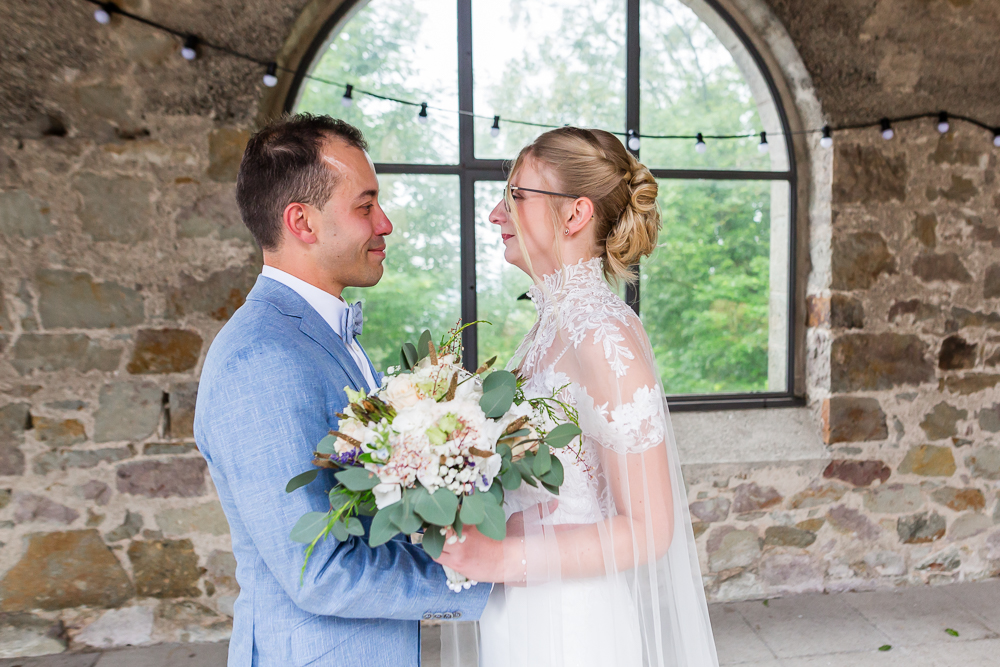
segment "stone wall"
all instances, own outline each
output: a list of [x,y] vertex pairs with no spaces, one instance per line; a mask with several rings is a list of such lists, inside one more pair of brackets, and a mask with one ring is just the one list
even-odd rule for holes
[[[0,18],[14,33],[0,48],[0,279],[0,657],[112,645],[227,637],[236,585],[227,527],[191,435],[192,411],[201,361],[214,335],[244,299],[261,261],[237,216],[233,193],[236,165],[263,96],[258,68],[212,53],[192,64],[179,59],[177,42],[127,22],[98,27],[86,3],[16,1],[0,5]],[[829,271],[808,277],[808,344],[811,423],[827,445],[824,456],[780,461],[701,462],[684,467],[707,586],[711,599],[753,598],[810,590],[841,590],[1000,575],[1000,389],[1000,275],[996,157],[988,133],[960,125],[942,138],[927,121],[898,127],[896,140],[885,142],[872,130],[837,135],[832,186],[832,241],[813,234],[814,256],[832,256]],[[770,4],[798,47],[831,124],[941,107],[971,114],[995,113],[996,74],[985,59],[965,58],[943,78],[936,59],[958,57],[954,40],[930,38],[954,25],[977,50],[998,49],[993,4],[976,0],[810,2],[775,0]],[[304,2],[247,2],[151,3],[134,0],[127,7],[185,29],[218,26],[217,39],[267,58],[279,52]]]

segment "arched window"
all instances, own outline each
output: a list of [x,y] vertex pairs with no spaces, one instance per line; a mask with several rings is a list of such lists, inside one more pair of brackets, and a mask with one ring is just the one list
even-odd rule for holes
[[[365,300],[365,344],[377,366],[397,363],[400,342],[427,327],[441,333],[459,319],[491,321],[465,332],[467,365],[494,353],[506,360],[534,319],[534,308],[521,298],[531,280],[503,261],[501,239],[486,217],[500,197],[507,163],[544,128],[510,122],[516,120],[555,125],[570,124],[645,135],[637,154],[659,180],[663,224],[658,251],[642,264],[640,285],[623,294],[642,316],[656,354],[672,409],[792,404],[792,341],[795,174],[788,123],[769,74],[749,40],[713,0],[491,0],[372,0],[341,5],[320,33],[297,76],[286,109],[330,114],[355,124],[365,132],[381,182],[383,206],[396,228],[389,238],[385,274],[378,286],[344,295]],[[316,79],[347,83],[381,95],[428,104],[427,118],[418,117],[419,108],[355,93],[347,106],[343,89]],[[691,141],[647,136],[705,134],[704,152]],[[713,139],[712,135],[753,135],[743,139]],[[491,132],[494,114],[500,116],[500,133]],[[767,132],[767,152],[761,149],[760,131]]]

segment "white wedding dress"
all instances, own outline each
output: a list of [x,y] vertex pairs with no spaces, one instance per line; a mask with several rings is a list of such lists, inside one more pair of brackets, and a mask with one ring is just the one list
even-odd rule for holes
[[481,619],[479,663],[482,667],[716,667],[717,661],[677,453],[652,353],[640,320],[604,281],[599,257],[545,277],[529,291],[539,315],[508,368],[518,368],[528,397],[555,396],[578,411],[583,437],[570,447],[555,451],[566,471],[555,512],[546,511],[553,494],[526,485],[506,495],[506,513],[524,511],[525,585],[496,585]]

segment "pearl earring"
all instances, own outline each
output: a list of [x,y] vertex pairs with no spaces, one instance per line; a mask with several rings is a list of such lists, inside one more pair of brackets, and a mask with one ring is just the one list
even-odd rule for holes
[[568,235],[569,234],[569,230],[568,229],[564,229],[564,235]]

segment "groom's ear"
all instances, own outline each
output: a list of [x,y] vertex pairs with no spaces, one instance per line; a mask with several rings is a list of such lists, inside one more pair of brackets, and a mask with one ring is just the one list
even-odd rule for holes
[[573,202],[569,211],[570,216],[565,225],[571,235],[574,235],[583,229],[590,221],[594,214],[594,206],[592,200],[587,197],[580,197]]
[[301,242],[307,244],[314,244],[317,240],[317,236],[310,219],[310,215],[313,211],[312,207],[305,204],[293,202],[284,208],[282,219],[283,226],[286,231]]

